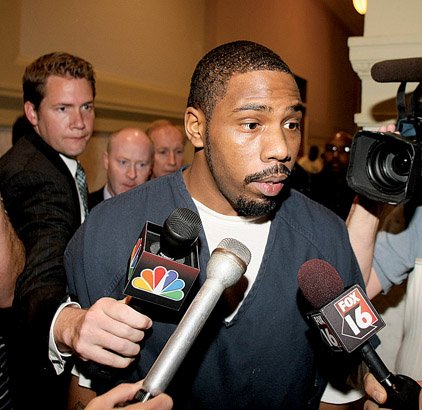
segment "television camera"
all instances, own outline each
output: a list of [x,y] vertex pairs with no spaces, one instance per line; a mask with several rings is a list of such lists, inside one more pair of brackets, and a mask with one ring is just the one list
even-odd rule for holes
[[[398,114],[396,126],[397,130],[400,134],[387,132],[358,131],[353,139],[347,176],[348,185],[355,191],[373,200],[393,204],[397,204],[411,200],[421,186],[422,176],[422,58],[405,58],[407,59],[388,60],[377,63],[371,68],[371,77],[378,82],[400,82],[397,93],[396,103]],[[406,86],[408,82],[420,82],[410,97],[409,102],[406,98]]]

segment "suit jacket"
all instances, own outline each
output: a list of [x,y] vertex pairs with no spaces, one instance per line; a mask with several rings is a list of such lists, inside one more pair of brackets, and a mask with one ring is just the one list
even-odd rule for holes
[[104,199],[104,185],[103,187],[96,191],[92,192],[88,194],[88,206],[89,210],[90,210],[99,203],[103,201]]
[[[51,402],[46,397],[52,398],[59,390],[52,385],[47,386],[42,384],[56,383],[58,379],[48,357],[49,328],[56,310],[67,294],[67,286],[63,260],[63,256],[66,245],[81,223],[79,197],[74,179],[66,165],[57,152],[44,142],[36,132],[21,138],[0,160],[0,188],[9,217],[18,235],[24,243],[26,251],[26,265],[24,271],[17,280],[14,304],[16,316],[16,326],[12,335],[10,368],[16,370],[11,379],[17,387],[15,408],[35,408],[38,396],[41,401],[40,408],[60,408],[59,404]],[[34,387],[31,395],[28,391],[28,387]],[[26,399],[31,401],[26,404],[19,404]]]

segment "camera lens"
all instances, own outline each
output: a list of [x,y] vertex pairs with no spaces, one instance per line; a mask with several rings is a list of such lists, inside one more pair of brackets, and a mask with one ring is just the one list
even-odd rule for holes
[[392,194],[400,192],[404,190],[411,170],[413,155],[411,148],[407,144],[389,141],[387,142],[382,141],[373,145],[368,154],[367,167],[369,179],[377,188],[383,192]]

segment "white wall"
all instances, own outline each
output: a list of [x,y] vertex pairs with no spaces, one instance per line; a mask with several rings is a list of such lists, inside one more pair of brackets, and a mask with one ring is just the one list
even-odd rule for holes
[[[396,111],[395,102],[397,90],[399,83],[377,83],[370,77],[370,70],[373,64],[379,61],[412,57],[422,57],[422,0],[368,0],[368,11],[365,17],[364,33],[363,37],[353,37],[349,39],[350,57],[353,68],[362,80],[362,90],[361,111],[355,114],[355,121],[357,125],[366,129],[376,129],[381,124],[393,123],[396,118]],[[409,83],[407,90],[412,92],[415,87],[416,83]]]

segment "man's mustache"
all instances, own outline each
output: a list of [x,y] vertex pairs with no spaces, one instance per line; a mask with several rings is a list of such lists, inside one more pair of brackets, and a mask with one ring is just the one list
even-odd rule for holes
[[269,168],[254,174],[250,175],[245,178],[245,184],[247,184],[258,181],[266,177],[270,177],[272,176],[276,177],[281,175],[282,174],[286,175],[287,177],[291,175],[291,170],[285,165],[281,163],[279,163]]

